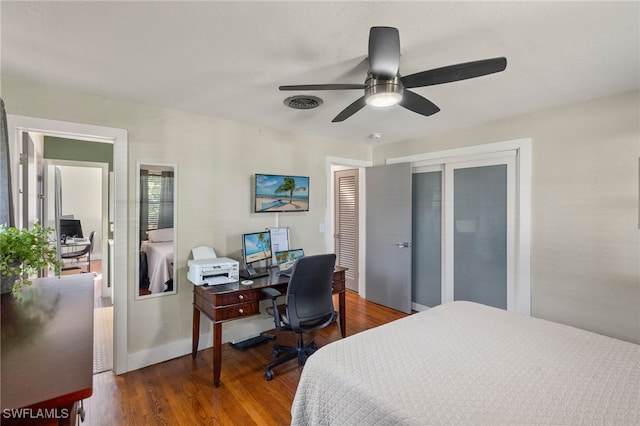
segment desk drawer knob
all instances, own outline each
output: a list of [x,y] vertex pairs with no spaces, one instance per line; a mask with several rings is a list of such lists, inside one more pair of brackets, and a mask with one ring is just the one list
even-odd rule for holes
[[241,294],[237,297],[239,297],[239,300],[244,300],[244,296]]
[[241,313],[241,315],[244,314],[244,311],[241,307],[238,311],[240,315]]

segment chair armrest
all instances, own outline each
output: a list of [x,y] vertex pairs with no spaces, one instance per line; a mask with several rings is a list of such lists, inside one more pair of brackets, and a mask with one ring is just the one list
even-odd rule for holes
[[272,299],[274,299],[280,296],[282,296],[282,293],[274,288],[266,287],[267,288],[262,288],[261,291],[262,293]]
[[274,288],[267,287],[260,289],[262,293],[271,299],[272,303],[272,314],[274,318],[274,322],[277,329],[282,329],[282,322],[279,311],[277,302],[277,298],[283,294]]

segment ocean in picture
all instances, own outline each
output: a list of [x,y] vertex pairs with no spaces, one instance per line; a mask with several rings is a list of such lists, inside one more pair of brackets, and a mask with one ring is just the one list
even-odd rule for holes
[[255,208],[256,212],[293,211],[309,211],[309,177],[256,174]]

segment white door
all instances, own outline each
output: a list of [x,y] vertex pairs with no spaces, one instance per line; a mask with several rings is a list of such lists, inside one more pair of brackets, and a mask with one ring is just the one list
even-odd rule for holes
[[358,196],[359,192],[358,169],[339,170],[334,173],[335,219],[334,251],[337,257],[335,264],[348,268],[346,272],[346,285],[347,289],[358,292],[359,262],[359,246],[358,242],[359,234],[359,201]]
[[33,141],[27,132],[21,132],[22,142],[20,161],[21,168],[20,181],[20,188],[21,196],[20,211],[21,227],[25,228],[32,229],[36,220],[41,220],[38,195],[38,165],[39,159]]

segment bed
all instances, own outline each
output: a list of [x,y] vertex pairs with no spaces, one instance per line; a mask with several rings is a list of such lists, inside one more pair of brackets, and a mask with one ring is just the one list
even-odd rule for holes
[[[150,293],[160,293],[172,289],[173,283],[174,241],[173,243],[173,228],[168,228],[147,232],[149,239],[141,242],[140,250],[145,259],[142,263],[146,265],[146,273],[149,284],[148,289]],[[141,272],[141,280],[146,279]]]
[[357,334],[321,347],[306,363],[291,407],[292,425],[328,425],[523,424],[595,424],[640,425],[640,346],[571,327],[470,302],[455,301]]

